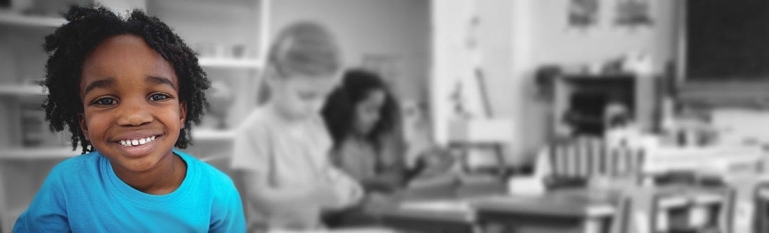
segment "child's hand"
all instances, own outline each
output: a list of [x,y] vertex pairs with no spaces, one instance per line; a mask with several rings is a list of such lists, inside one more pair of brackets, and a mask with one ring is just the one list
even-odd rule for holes
[[334,189],[334,185],[326,182],[321,182],[310,185],[308,193],[309,195],[309,200],[316,203],[320,206],[337,206],[340,201]]
[[333,168],[329,168],[326,173],[326,179],[315,185],[320,187],[315,187],[317,192],[323,192],[324,199],[322,206],[327,208],[336,209],[346,207],[357,203],[364,197],[364,191],[359,183],[345,174]]
[[396,195],[388,195],[376,192],[372,192],[367,195],[365,202],[363,206],[364,212],[369,213],[382,213],[392,209],[396,208],[398,201]]
[[434,148],[421,155],[418,162],[422,168],[417,175],[419,177],[430,177],[444,173],[449,171],[455,163],[456,159],[451,155],[451,151],[446,149],[438,148]]

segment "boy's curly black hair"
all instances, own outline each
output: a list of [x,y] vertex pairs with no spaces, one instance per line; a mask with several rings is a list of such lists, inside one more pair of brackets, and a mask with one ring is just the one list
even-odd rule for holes
[[391,133],[395,133],[396,127],[399,123],[400,116],[398,104],[386,83],[376,73],[361,69],[352,69],[345,72],[343,76],[342,84],[333,91],[329,96],[322,110],[322,115],[326,125],[333,140],[333,148],[338,149],[343,141],[353,132],[356,112],[355,109],[358,104],[366,99],[371,91],[378,90],[384,91],[385,95],[385,101],[380,110],[380,116],[379,120],[368,135],[364,135],[365,139],[373,144],[376,150],[381,149],[382,137]]
[[47,98],[42,105],[45,109],[51,131],[63,131],[66,125],[72,134],[71,138],[73,150],[80,144],[83,154],[95,150],[85,137],[79,126],[79,117],[84,111],[79,89],[84,61],[100,43],[111,37],[128,34],[139,36],[153,49],[172,65],[179,80],[180,90],[180,102],[186,104],[187,116],[175,146],[179,148],[186,148],[191,142],[190,130],[192,123],[199,124],[204,111],[208,106],[204,91],[210,87],[210,83],[205,73],[199,65],[196,55],[170,27],[155,17],[149,16],[139,10],[133,10],[125,19],[101,6],[95,5],[89,7],[72,6],[65,17],[68,22],[57,29],[45,38],[44,49],[49,56],[46,66],[46,76],[43,84],[49,93]]

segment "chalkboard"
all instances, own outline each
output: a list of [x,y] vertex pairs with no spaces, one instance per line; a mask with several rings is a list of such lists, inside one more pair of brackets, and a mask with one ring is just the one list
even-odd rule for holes
[[693,80],[746,81],[769,80],[769,0],[688,0],[686,4],[686,79]]

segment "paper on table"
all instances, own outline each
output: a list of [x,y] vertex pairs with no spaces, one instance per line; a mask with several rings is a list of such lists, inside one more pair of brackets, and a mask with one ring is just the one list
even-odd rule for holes
[[513,177],[508,180],[508,193],[511,194],[516,195],[539,196],[545,194],[545,188],[542,180],[537,177]]

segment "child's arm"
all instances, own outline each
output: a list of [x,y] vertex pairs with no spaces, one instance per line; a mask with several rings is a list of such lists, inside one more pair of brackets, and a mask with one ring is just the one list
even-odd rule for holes
[[284,210],[292,209],[318,208],[324,204],[331,204],[336,203],[336,195],[334,190],[330,189],[328,184],[319,184],[300,187],[282,187],[270,185],[266,180],[265,175],[253,170],[242,170],[241,173],[244,183],[244,195],[249,202],[260,210],[266,210],[266,212],[280,212]]
[[405,150],[405,146],[401,138],[394,136],[397,134],[391,134],[383,138],[380,156],[380,173],[371,181],[384,186],[390,190],[383,190],[386,191],[391,191],[402,188],[405,182],[407,172],[404,158]]
[[268,134],[268,129],[261,125],[245,126],[240,129],[235,138],[232,168],[237,171],[237,175],[242,181],[242,194],[246,205],[250,205],[269,215],[278,215],[295,210],[310,210],[315,209],[319,211],[321,203],[333,203],[336,195],[324,184],[320,184],[301,187],[282,187],[274,181],[270,175],[271,169],[270,152],[271,138]]
[[363,197],[364,192],[360,184],[346,174],[330,164],[325,169],[330,185],[326,187],[332,188],[332,192],[334,196],[333,202],[328,202],[324,207],[332,209],[338,209],[350,206],[359,203]]
[[15,224],[12,232],[18,232],[22,233],[29,232],[71,232],[68,220],[65,201],[63,196],[64,184],[61,174],[60,169],[54,168],[46,179],[27,210],[19,216]]

